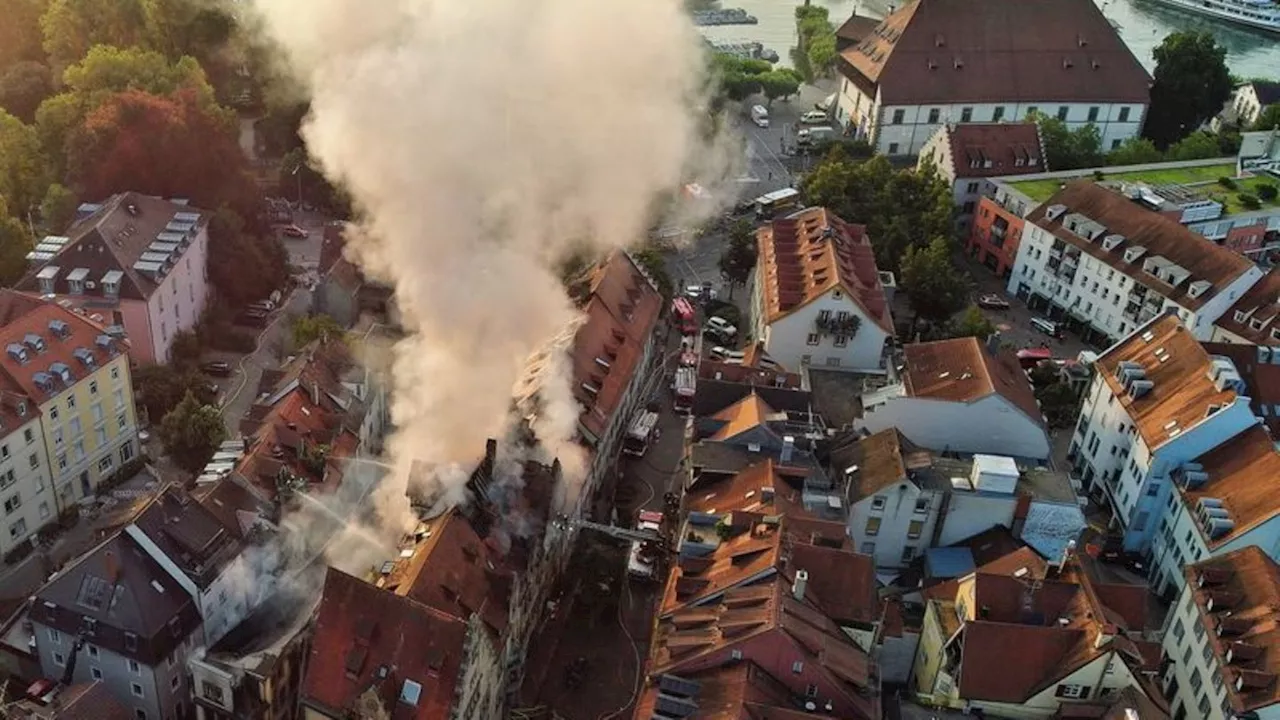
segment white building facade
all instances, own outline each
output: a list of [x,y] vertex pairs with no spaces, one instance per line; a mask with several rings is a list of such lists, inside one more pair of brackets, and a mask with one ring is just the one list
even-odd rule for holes
[[[883,372],[883,357],[886,341],[892,336],[873,319],[841,288],[834,288],[793,312],[769,322],[763,302],[763,289],[757,281],[752,296],[754,336],[764,343],[764,350],[783,367],[794,369],[809,366],[825,368]],[[838,328],[847,328],[850,332]]]

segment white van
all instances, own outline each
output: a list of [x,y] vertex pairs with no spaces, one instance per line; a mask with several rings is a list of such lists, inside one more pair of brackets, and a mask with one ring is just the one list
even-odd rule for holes
[[755,124],[760,127],[765,128],[769,128],[769,116],[768,111],[764,106],[756,104],[751,107],[750,114],[752,119]]
[[1061,328],[1057,323],[1037,317],[1033,317],[1030,321],[1030,325],[1036,330],[1052,337],[1059,338],[1062,336]]
[[835,136],[835,130],[830,127],[816,127],[801,129],[797,134],[797,144],[801,146],[812,144],[813,142],[830,139]]

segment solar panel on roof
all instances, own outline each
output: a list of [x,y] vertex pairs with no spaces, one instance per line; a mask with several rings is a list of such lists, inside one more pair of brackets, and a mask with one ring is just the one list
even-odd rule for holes
[[195,227],[195,223],[184,221],[175,221],[177,220],[169,222],[166,226],[165,231],[170,232],[175,232],[184,233],[188,232]]
[[69,237],[65,236],[44,236],[40,242],[61,246],[67,244],[69,241]]
[[148,246],[147,250],[151,252],[155,252],[168,254],[178,249],[181,246],[177,243],[155,241]]
[[668,674],[664,674],[659,679],[659,687],[661,691],[676,695],[689,696],[689,697],[696,696],[699,692],[701,687],[700,683],[677,676]]
[[52,253],[46,252],[32,251],[27,254],[26,259],[38,262],[44,262],[52,259],[56,256]]
[[35,251],[53,254],[58,252],[61,250],[61,246],[52,244],[42,243],[35,246]]
[[174,220],[185,222],[197,223],[201,217],[200,213],[192,212],[179,212],[174,214]]
[[169,253],[149,252],[144,252],[140,257],[140,262],[151,262],[163,264],[169,259]]
[[180,243],[185,240],[185,236],[183,233],[169,232],[162,232],[157,235],[156,240],[161,242],[176,243]]
[[696,713],[698,709],[697,704],[686,698],[681,698],[664,694],[659,694],[654,708],[658,711],[674,717],[683,718],[689,717]]
[[162,263],[161,263],[140,260],[133,265],[133,269],[134,269],[140,272],[152,272],[150,273],[158,272],[162,267]]

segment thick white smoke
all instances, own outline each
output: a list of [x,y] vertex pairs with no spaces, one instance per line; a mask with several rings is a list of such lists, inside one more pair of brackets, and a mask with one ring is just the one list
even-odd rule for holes
[[[311,155],[350,192],[364,216],[352,256],[369,276],[391,283],[408,338],[395,348],[392,457],[406,478],[410,461],[472,466],[488,437],[502,436],[507,427],[513,388],[528,357],[576,315],[552,267],[569,249],[625,247],[642,238],[657,200],[689,179],[709,186],[727,154],[713,153],[699,131],[703,116],[700,39],[675,0],[257,0],[265,25],[313,102],[304,132]],[[554,454],[571,443],[576,417],[568,362],[549,363],[546,417],[538,429],[544,452]]]

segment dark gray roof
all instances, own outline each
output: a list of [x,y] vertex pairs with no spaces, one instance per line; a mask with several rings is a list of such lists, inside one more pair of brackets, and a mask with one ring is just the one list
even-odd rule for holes
[[753,391],[770,407],[776,411],[805,412],[811,410],[810,393],[805,391],[704,379],[699,379],[692,407],[692,414],[696,417],[708,416],[719,412],[741,400]]
[[183,490],[170,487],[161,492],[140,514],[134,523],[200,588],[206,588],[217,576],[220,570],[240,552],[244,544],[209,509],[193,499]]
[[1268,81],[1256,80],[1251,83],[1258,98],[1260,105],[1264,107],[1280,102],[1280,83]]
[[31,620],[53,627],[73,636],[84,631],[87,641],[151,665],[165,656],[193,630],[200,626],[199,612],[192,597],[127,534],[118,533],[62,571],[38,592],[30,614]]

